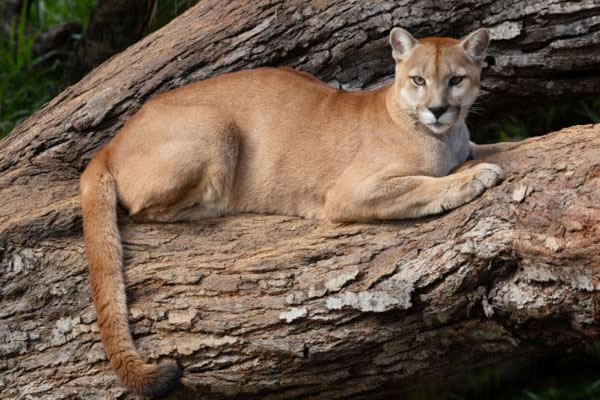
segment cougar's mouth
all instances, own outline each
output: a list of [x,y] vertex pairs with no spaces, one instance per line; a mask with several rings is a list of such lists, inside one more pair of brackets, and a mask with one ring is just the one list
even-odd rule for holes
[[436,122],[427,124],[426,125],[432,132],[438,134],[443,133],[449,129],[451,124]]

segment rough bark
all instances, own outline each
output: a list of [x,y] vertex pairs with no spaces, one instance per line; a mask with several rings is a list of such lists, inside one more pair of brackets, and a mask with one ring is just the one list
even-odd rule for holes
[[[532,351],[572,344],[599,334],[600,246],[600,125],[577,127],[528,142],[493,160],[503,165],[507,180],[472,203],[439,217],[396,223],[334,225],[291,217],[246,215],[189,224],[132,224],[123,216],[122,229],[132,328],[141,352],[153,360],[166,356],[179,360],[185,371],[183,396],[195,397],[194,387],[208,398],[233,397],[271,399],[304,397],[339,398],[375,398],[404,389],[416,380],[438,377],[466,367]],[[285,1],[223,2],[205,0],[162,29],[106,63],[60,95],[0,143],[0,390],[3,398],[106,398],[122,396],[99,342],[86,272],[77,192],[79,174],[91,156],[145,100],[160,91],[226,71],[261,65],[293,65],[348,88],[373,87],[388,79],[393,68],[385,38],[391,25],[402,25],[419,34],[462,34],[484,23],[504,37],[491,48],[496,65],[489,66],[483,86],[493,91],[489,105],[551,93],[565,95],[581,91],[598,92],[600,78],[592,73],[577,81],[576,75],[599,67],[600,52],[589,51],[598,48],[598,2],[507,1],[441,2],[435,7],[427,1],[381,2],[369,6],[360,1],[297,2]]]

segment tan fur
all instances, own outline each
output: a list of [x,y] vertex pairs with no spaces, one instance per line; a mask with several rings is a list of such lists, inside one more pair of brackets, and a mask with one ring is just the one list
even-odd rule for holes
[[[489,38],[486,30],[476,31],[461,41],[447,38],[429,38],[418,41],[403,29],[395,28],[389,36],[397,66],[393,85],[378,90],[348,93],[330,88],[310,75],[285,68],[265,68],[228,74],[161,94],[146,104],[90,163],[81,180],[81,190],[85,237],[91,281],[102,339],[109,359],[123,384],[136,392],[151,395],[163,395],[180,376],[174,364],[146,365],[136,351],[128,329],[126,301],[121,268],[121,247],[116,222],[116,195],[133,217],[142,220],[179,221],[243,212],[283,214],[339,221],[359,221],[406,218],[435,214],[467,203],[500,180],[503,172],[497,165],[480,163],[450,175],[450,171],[465,161],[470,154],[495,151],[500,148],[471,145],[464,119],[479,90],[480,68]],[[450,86],[449,80],[456,75],[465,76],[460,85]],[[448,109],[436,120],[430,109]],[[418,87],[412,79],[416,74],[427,83]]]

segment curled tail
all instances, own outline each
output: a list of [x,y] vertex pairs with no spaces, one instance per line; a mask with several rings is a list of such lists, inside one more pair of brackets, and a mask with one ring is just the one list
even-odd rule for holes
[[89,265],[90,281],[101,337],[106,353],[115,372],[124,386],[141,395],[151,397],[162,397],[178,385],[181,372],[178,366],[174,363],[149,364],[144,362],[136,350],[129,330],[128,315],[122,267],[122,248],[117,223],[117,201],[115,181],[108,169],[106,159],[107,153],[104,149],[91,161],[82,176],[80,185],[85,245]]

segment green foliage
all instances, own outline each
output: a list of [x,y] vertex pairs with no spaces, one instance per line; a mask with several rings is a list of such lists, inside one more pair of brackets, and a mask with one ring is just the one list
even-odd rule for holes
[[96,5],[96,0],[34,0],[31,5],[30,10],[30,20],[41,32],[66,22],[79,22],[85,30],[89,20],[90,12]]
[[6,135],[17,125],[29,116],[58,93],[61,88],[60,80],[62,72],[60,60],[48,65],[40,65],[55,53],[43,54],[34,59],[33,48],[37,35],[55,25],[70,21],[75,21],[86,25],[88,20],[91,8],[95,5],[95,0],[33,0],[30,9],[30,18],[28,19],[27,6],[29,2],[25,0],[18,21],[12,21],[10,36],[6,39],[0,39],[0,138]]
[[26,7],[24,6],[21,12],[18,22],[13,21],[10,34],[7,41],[0,41],[0,137],[9,132],[16,125],[37,109],[53,95],[47,92],[54,92],[57,82],[50,77],[47,71],[35,69],[37,61],[33,59],[32,52],[35,36],[27,33]]

